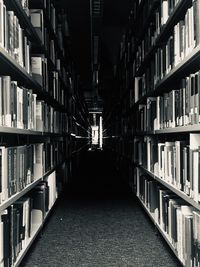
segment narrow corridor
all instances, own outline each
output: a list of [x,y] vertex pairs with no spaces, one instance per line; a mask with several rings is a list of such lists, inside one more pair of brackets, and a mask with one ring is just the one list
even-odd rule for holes
[[[49,266],[54,267],[61,266],[76,267],[80,266],[91,267],[121,267],[125,266],[142,267],[176,267],[180,266],[175,257],[152,224],[137,201],[130,193],[123,183],[120,184],[120,180],[114,168],[112,158],[103,152],[90,154],[84,154],[80,166],[79,175],[83,174],[80,182],[81,175],[74,182],[58,201],[53,212],[46,225],[41,236],[40,236],[22,264],[23,267],[44,267]],[[111,183],[115,180],[117,183]]]

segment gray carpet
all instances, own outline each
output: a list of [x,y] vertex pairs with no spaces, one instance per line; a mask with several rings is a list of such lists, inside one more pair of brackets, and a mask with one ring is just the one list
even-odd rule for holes
[[125,267],[129,266],[138,267],[177,267],[181,266],[176,259],[140,206],[137,201],[123,196],[120,198],[115,196],[100,198],[92,197],[88,198],[82,197],[77,198],[63,196],[56,206],[44,229],[42,234],[36,241],[25,259],[20,266],[25,267],[60,267],[64,266],[73,267]]

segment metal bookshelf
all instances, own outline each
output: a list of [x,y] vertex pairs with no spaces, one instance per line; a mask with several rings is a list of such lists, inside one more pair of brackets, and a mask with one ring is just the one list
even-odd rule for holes
[[196,132],[200,132],[200,124],[194,124],[196,125],[182,126],[181,126],[173,128],[168,128],[159,130],[155,130],[155,134],[161,134],[176,133],[187,133]]
[[[178,22],[178,18],[186,11],[189,5],[189,1],[180,0],[177,4],[174,10],[168,19],[166,23],[161,30],[160,34],[157,37],[155,41],[155,43],[150,49],[145,56],[143,61],[141,65],[136,72],[136,76],[140,76],[143,72],[145,68],[146,64],[150,58],[154,55],[154,53],[161,43],[169,37],[170,29]],[[157,5],[157,3],[155,4],[154,2],[154,5],[150,11],[149,17],[147,20],[148,23],[152,15],[152,13],[155,9]],[[144,24],[147,25],[149,24]]]
[[57,199],[56,200],[51,208],[46,215],[42,223],[42,224],[35,225],[35,229],[32,231],[32,235],[29,239],[25,248],[21,250],[15,263],[14,262],[14,267],[18,267],[22,261],[26,254],[29,249],[40,232],[50,215],[50,214],[54,207],[56,203]]
[[200,204],[196,202],[192,199],[186,194],[182,191],[178,189],[173,185],[167,182],[163,179],[162,179],[151,172],[150,172],[143,167],[142,166],[138,166],[140,169],[157,181],[163,185],[167,188],[169,189],[181,198],[185,200],[186,202],[194,207],[198,210],[200,211]]
[[33,91],[35,93],[49,104],[55,108],[59,110],[64,111],[66,110],[64,106],[62,105],[56,100],[51,96],[50,96],[48,92],[44,91],[41,85],[37,83],[29,73],[12,58],[4,48],[0,47],[0,60],[3,66],[3,73],[4,73],[11,76],[13,80],[16,80],[23,84],[24,87],[31,88]]
[[36,186],[38,183],[42,181],[43,177],[42,177],[38,179],[37,180],[30,184],[20,192],[19,192],[12,196],[7,200],[3,202],[0,206],[0,212],[4,210],[8,207],[13,203],[23,196]]
[[62,162],[62,163],[55,167],[51,170],[47,172],[41,177],[25,187],[21,192],[19,192],[12,196],[8,199],[2,203],[0,205],[0,212],[6,209],[7,208],[13,203],[30,191],[32,189],[43,180],[46,176],[50,175],[50,174],[61,166],[64,162]]
[[[144,40],[142,32],[147,31],[149,23],[144,23],[139,34],[132,33],[132,25],[128,28],[126,37],[127,39],[124,45],[125,49],[124,54],[129,52],[127,44],[132,42],[132,37],[135,38],[135,50],[132,57],[136,57],[137,50],[138,52],[139,59],[138,61],[140,65],[134,74],[135,77],[140,77],[144,74],[147,81],[145,88],[151,90],[140,92],[140,97],[133,105],[123,112],[120,126],[123,126],[123,123],[132,130],[131,135],[133,136],[128,136],[129,140],[132,141],[134,136],[141,136],[142,138],[145,136],[152,135],[157,139],[168,139],[177,140],[181,135],[181,138],[188,138],[189,133],[200,133],[200,124],[189,125],[150,131],[142,131],[134,128],[135,117],[135,113],[138,109],[140,104],[147,104],[147,98],[150,97],[160,96],[164,93],[168,93],[172,90],[179,89],[179,82],[184,78],[195,72],[199,71],[200,53],[200,45],[197,46],[190,50],[188,54],[165,75],[165,72],[156,84],[154,77],[149,77],[149,75],[154,75],[148,68],[151,62],[150,61],[154,59],[154,55],[158,48],[163,47],[173,33],[175,25],[184,18],[188,9],[193,5],[192,1],[179,0],[171,13],[169,17],[165,17],[167,20],[165,24],[161,27],[156,36],[154,35],[155,28],[153,28],[152,36],[147,37],[155,37],[153,42],[145,44],[141,42]],[[174,185],[159,177],[142,166],[137,164],[137,159],[132,160],[126,166],[131,168],[129,178],[133,182],[134,167],[138,167],[143,173],[148,175],[164,187],[168,189],[175,194],[179,198],[185,201],[186,205],[190,205],[200,212],[200,203],[197,202],[184,192],[179,189]],[[177,251],[172,245],[168,236],[161,227],[155,220],[154,216],[140,199],[138,199],[147,213],[171,249],[179,260]],[[145,2],[141,0],[141,4],[136,12],[136,23],[142,13]],[[152,12],[151,5],[149,7],[149,14],[146,18],[148,22],[153,21],[156,9]],[[125,155],[122,155],[123,161],[127,158],[126,156],[129,152],[129,148],[126,148],[127,143],[123,139],[125,150]],[[130,99],[127,97],[126,105],[129,106],[129,100],[135,99],[131,94]],[[126,61],[122,62],[125,64],[125,68],[128,69],[130,62]],[[134,68],[137,62],[132,61]],[[153,0],[151,4],[155,4],[157,2]],[[145,115],[141,118],[145,120]],[[147,50],[143,51],[144,46]],[[163,4],[161,0],[159,4]],[[151,81],[151,85],[147,83]],[[123,147],[119,148],[123,151]]]
[[141,199],[138,196],[137,198],[142,206],[146,213],[149,217],[156,227],[156,228],[164,239],[170,248],[177,258],[181,264],[183,266],[184,266],[180,259],[179,258],[176,250],[172,244],[171,243],[167,235],[160,226],[155,220],[152,214],[148,209]]
[[[0,47],[1,75],[7,75],[11,76],[11,80],[17,81],[20,86],[32,90],[33,93],[37,94],[38,99],[42,100],[49,105],[60,112],[67,113],[67,109],[61,102],[65,103],[64,99],[61,99],[61,95],[55,99],[50,92],[46,91],[44,87],[35,80],[30,71],[30,73],[23,67],[2,47]],[[63,78],[60,71],[56,69],[56,64],[51,60],[49,51],[47,47],[40,38],[29,17],[23,8],[19,0],[4,0],[7,10],[12,10],[19,21],[19,23],[31,44],[31,54],[44,54],[48,61],[48,74],[54,70],[58,71],[59,80],[64,91],[65,96],[69,97],[69,89],[67,83]],[[19,144],[24,145],[34,140],[41,142],[49,141],[50,138],[65,142],[66,142],[65,136],[69,134],[61,131],[61,133],[55,133],[15,128],[17,127],[8,127],[0,126],[0,133],[2,136],[2,143],[7,135],[10,135],[7,142],[8,145],[17,139],[17,142],[13,145]],[[62,162],[45,173],[41,172],[42,176],[26,186],[22,191],[18,192],[7,199],[0,204],[0,213],[6,209],[37,186],[42,181],[49,175],[60,168],[62,164],[67,163],[67,156],[63,155],[64,158]],[[46,215],[42,223],[37,221],[33,227],[31,236],[23,249],[19,254],[14,266],[18,267],[24,257],[47,220],[55,204],[55,202]],[[49,34],[55,43],[55,50],[59,55],[62,62],[62,66],[65,66],[67,71],[71,62],[65,60],[64,53],[65,47],[61,51],[61,48],[56,31],[54,31],[49,19],[46,21]],[[36,2],[36,8],[40,1],[33,1]],[[67,151],[67,155],[72,153]],[[9,237],[6,238],[10,243]],[[45,9],[44,13],[46,13]]]
[[137,109],[139,105],[140,104],[144,103],[147,97],[160,95],[161,94],[166,91],[166,86],[176,78],[180,79],[186,76],[190,73],[197,70],[199,66],[200,54],[200,45],[195,48],[194,48],[192,52],[188,55],[175,67],[155,86],[155,90],[153,91],[148,92],[144,95],[136,102],[133,105],[125,114],[126,115],[130,115],[133,111]]
[[183,60],[168,73],[155,87],[155,93],[156,95],[162,93],[167,85],[175,79],[180,79],[186,76],[192,72],[194,72],[198,70],[199,69],[200,51],[200,45],[199,45],[193,49]]

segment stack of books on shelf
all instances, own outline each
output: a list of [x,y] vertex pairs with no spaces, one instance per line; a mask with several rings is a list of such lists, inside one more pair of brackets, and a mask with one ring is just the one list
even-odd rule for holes
[[42,178],[46,173],[62,163],[63,159],[64,151],[64,146],[62,141],[53,141],[49,142],[27,145],[11,147],[0,146],[0,167],[1,165],[0,174],[1,172],[0,181],[0,204],[4,202],[17,193],[22,192],[25,187],[37,180]]
[[199,106],[200,84],[200,70],[182,79],[175,85],[177,89],[171,90],[156,97],[146,97],[146,103],[140,104],[137,113],[137,129],[141,131],[151,131],[164,129],[169,128],[173,128],[181,126],[188,126],[192,125],[199,124],[200,112]]

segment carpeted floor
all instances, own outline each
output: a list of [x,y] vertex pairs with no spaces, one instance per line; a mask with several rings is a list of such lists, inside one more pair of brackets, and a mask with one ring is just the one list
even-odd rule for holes
[[[107,193],[101,195],[99,191],[94,191],[86,192],[82,184],[82,192],[72,190],[65,193],[58,202],[42,233],[34,244],[21,265],[23,267],[60,267],[64,266],[69,267],[125,267],[129,266],[136,267],[177,267],[181,266],[178,262],[175,257],[159,234],[138,203],[127,191],[119,192],[119,186],[116,192],[107,190]],[[106,158],[104,158],[105,164],[110,161]],[[107,180],[106,175],[101,180]],[[108,169],[107,174],[111,175]],[[99,173],[103,175],[103,170]],[[116,177],[111,177],[113,181]],[[113,175],[116,173],[112,170]]]

